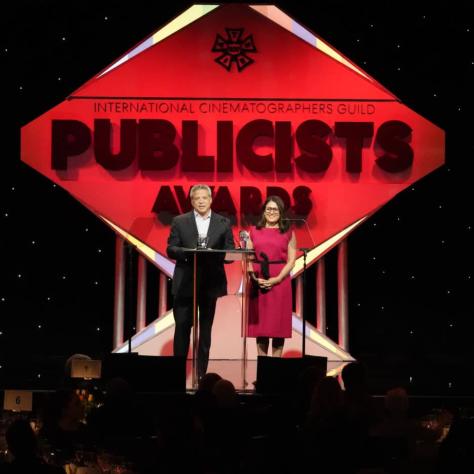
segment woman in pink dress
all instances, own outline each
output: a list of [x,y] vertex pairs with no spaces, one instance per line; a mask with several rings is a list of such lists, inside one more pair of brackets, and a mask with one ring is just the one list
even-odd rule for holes
[[296,239],[294,233],[289,228],[289,223],[285,218],[285,210],[283,201],[277,196],[269,196],[262,207],[262,215],[256,226],[251,228],[249,246],[255,250],[255,258],[250,267],[250,274],[252,286],[249,302],[248,337],[256,337],[258,355],[268,355],[270,337],[272,339],[272,356],[281,357],[284,344],[284,338],[290,338],[292,334],[292,293],[290,272],[294,265],[296,257]]

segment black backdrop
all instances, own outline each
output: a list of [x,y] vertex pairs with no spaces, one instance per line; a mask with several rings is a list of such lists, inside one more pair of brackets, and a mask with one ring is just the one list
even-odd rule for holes
[[[411,108],[447,131],[447,164],[395,198],[349,238],[350,305],[350,349],[353,355],[366,361],[373,376],[397,376],[411,384],[413,391],[459,393],[470,391],[463,376],[473,354],[472,247],[471,161],[473,153],[471,108],[474,62],[472,17],[468,13],[468,2],[454,1],[442,7],[432,2],[355,2],[334,1],[322,3],[278,2],[279,6],[358,64]],[[159,3],[103,1],[99,2],[19,1],[3,6],[0,21],[0,50],[2,109],[0,194],[1,249],[0,294],[0,366],[7,364],[13,354],[69,355],[77,351],[98,356],[111,350],[113,298],[114,234],[65,192],[19,162],[19,128],[58,103],[114,59],[189,6],[188,2]],[[328,255],[328,334],[336,335],[334,255]],[[315,279],[309,270],[309,285]]]

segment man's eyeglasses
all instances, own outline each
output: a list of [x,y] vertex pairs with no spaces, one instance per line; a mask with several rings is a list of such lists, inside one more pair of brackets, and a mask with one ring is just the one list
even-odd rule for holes
[[265,213],[271,214],[272,213],[279,213],[279,209],[277,208],[266,208],[265,211]]

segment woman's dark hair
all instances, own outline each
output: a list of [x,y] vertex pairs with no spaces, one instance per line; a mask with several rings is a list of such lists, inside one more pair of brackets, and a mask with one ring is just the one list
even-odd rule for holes
[[290,226],[289,222],[286,218],[285,206],[283,200],[279,197],[274,195],[267,197],[262,207],[261,216],[259,220],[256,225],[256,229],[260,229],[266,226],[265,212],[265,208],[269,202],[274,202],[277,206],[279,210],[280,220],[279,218],[278,224],[280,233],[284,233],[288,231]]

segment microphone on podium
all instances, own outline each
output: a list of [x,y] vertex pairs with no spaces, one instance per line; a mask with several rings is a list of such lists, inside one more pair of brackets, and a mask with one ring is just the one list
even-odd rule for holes
[[307,220],[303,218],[284,218],[283,221],[286,221],[292,223],[297,223],[294,225],[296,225],[305,230],[304,235],[308,241],[306,246],[299,248],[300,251],[307,252],[316,246],[310,230],[308,226]]

